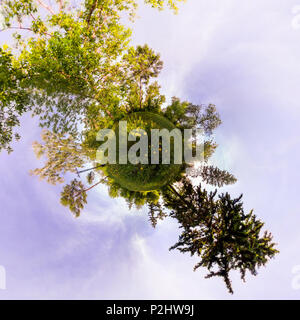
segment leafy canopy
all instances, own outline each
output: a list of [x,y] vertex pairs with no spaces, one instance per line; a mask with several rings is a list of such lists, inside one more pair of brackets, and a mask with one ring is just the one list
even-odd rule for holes
[[[3,0],[0,5],[4,21],[4,28],[0,31],[15,30],[16,47],[12,52],[4,47],[0,51],[0,106],[1,126],[0,151],[5,149],[11,152],[11,143],[14,137],[19,139],[19,135],[14,135],[15,127],[19,125],[19,117],[24,113],[29,111],[40,118],[40,126],[49,128],[55,133],[71,133],[76,137],[79,133],[79,126],[85,125],[92,127],[91,123],[99,113],[110,114],[111,110],[118,110],[124,98],[128,96],[125,88],[128,84],[127,72],[132,61],[132,50],[129,46],[131,31],[121,23],[121,17],[127,14],[130,18],[134,17],[138,1],[132,0],[94,0],[72,1],[58,0],[53,2],[38,0]],[[149,0],[144,2],[160,9],[167,6],[176,11],[178,1]],[[152,86],[147,94],[156,90]],[[141,54],[144,54],[143,50],[150,50],[141,48]],[[149,59],[153,58],[150,53]]]

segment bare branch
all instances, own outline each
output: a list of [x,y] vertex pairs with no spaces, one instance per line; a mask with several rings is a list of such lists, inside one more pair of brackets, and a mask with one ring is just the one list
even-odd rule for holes
[[53,9],[49,6],[45,4],[42,0],[37,0],[37,1],[41,6],[47,10],[52,14],[54,15],[55,13]]
[[[37,33],[35,32],[31,29],[31,28],[19,26],[20,27],[8,27],[0,30],[0,32],[2,32],[8,29],[24,30],[34,32],[32,33]],[[44,32],[43,33],[48,36],[52,36],[51,34]]]
[[59,11],[62,11],[63,5],[63,0],[59,0],[58,3],[59,1]]

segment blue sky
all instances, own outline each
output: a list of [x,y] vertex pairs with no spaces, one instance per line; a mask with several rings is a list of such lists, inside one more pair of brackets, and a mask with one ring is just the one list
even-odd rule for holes
[[[300,77],[300,31],[297,27],[297,7],[300,1],[264,0],[239,1],[235,0],[188,0],[175,17],[169,12],[160,12],[141,6],[138,19],[133,26],[133,44],[147,43],[162,55],[165,66],[160,78],[163,90],[169,97],[176,96],[194,103],[215,103],[224,123],[216,132],[216,139],[220,146],[214,158],[215,163],[235,174],[239,181],[236,185],[224,189],[235,195],[244,194],[244,206],[249,210],[254,208],[256,214],[266,223],[265,227],[272,232],[281,253],[264,268],[260,269],[257,277],[248,276],[246,284],[241,282],[238,274],[233,274],[234,296],[229,295],[221,279],[204,280],[205,270],[191,271],[197,259],[174,252],[169,252],[168,248],[176,242],[179,231],[176,222],[166,219],[154,229],[149,225],[146,210],[128,210],[123,199],[110,199],[104,186],[89,194],[89,204],[80,218],[74,219],[68,211],[59,204],[60,186],[54,187],[29,175],[28,171],[40,165],[35,158],[30,144],[38,138],[40,131],[35,120],[28,117],[22,119],[22,138],[11,155],[1,154],[0,167],[0,265],[5,266],[7,277],[7,290],[0,290],[0,299],[16,298],[59,299],[241,299],[300,299],[300,291],[292,288],[293,273],[292,269],[300,264],[300,221],[299,188],[300,174],[298,168],[300,157],[299,145],[300,99],[299,81]],[[1,44],[6,40],[1,34]]]

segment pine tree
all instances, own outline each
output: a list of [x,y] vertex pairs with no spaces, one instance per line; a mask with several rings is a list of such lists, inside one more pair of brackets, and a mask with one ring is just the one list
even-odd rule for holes
[[157,224],[158,220],[163,220],[167,215],[164,211],[160,203],[159,202],[155,203],[153,202],[149,202],[148,205],[149,213],[148,211],[149,220],[153,228],[155,228]]
[[257,268],[263,265],[278,252],[274,247],[275,245],[272,241],[272,235],[266,231],[261,236],[260,232],[264,224],[256,218],[252,210],[247,214],[244,213],[242,200],[242,195],[236,199],[232,199],[228,193],[222,194],[216,199],[217,190],[209,193],[205,190],[200,185],[195,188],[186,178],[178,191],[172,185],[164,192],[164,203],[165,207],[171,210],[170,216],[178,221],[182,232],[177,243],[169,249],[177,249],[181,252],[186,252],[200,257],[200,262],[195,266],[194,270],[200,267],[206,267],[209,271],[207,278],[218,276],[223,278],[230,293],[233,293],[231,282],[229,275],[230,271],[235,270],[239,270],[241,274],[241,278],[245,281],[246,270],[253,275],[257,275]]
[[210,166],[204,165],[197,169],[192,168],[188,171],[188,175],[195,178],[197,177],[201,177],[203,181],[204,182],[211,185],[221,187],[225,185],[227,185],[234,184],[237,180],[233,175],[225,170],[222,170],[214,166]]

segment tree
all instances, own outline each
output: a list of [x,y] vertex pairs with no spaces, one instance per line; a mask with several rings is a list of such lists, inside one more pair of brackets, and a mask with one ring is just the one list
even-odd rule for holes
[[46,162],[44,166],[31,171],[31,174],[37,175],[42,179],[46,179],[47,182],[51,184],[62,183],[64,180],[63,176],[68,172],[77,172],[77,168],[82,166],[90,161],[88,149],[84,148],[78,143],[74,139],[72,136],[66,138],[59,134],[56,134],[48,130],[43,130],[42,135],[43,144],[36,142],[33,143],[33,148],[38,159],[42,156],[46,157]]
[[105,183],[106,180],[101,177],[100,181],[92,185],[97,174],[99,177],[99,173],[94,170],[104,166],[102,164],[89,169],[78,171],[78,169],[91,162],[91,151],[75,141],[72,135],[66,138],[59,134],[55,134],[48,130],[43,130],[42,137],[43,143],[34,142],[33,147],[37,158],[46,157],[45,165],[41,168],[37,168],[29,172],[33,175],[36,175],[53,185],[64,182],[64,177],[68,171],[70,173],[75,173],[79,176],[80,173],[87,172],[87,183],[92,186],[87,188],[81,181],[74,179],[68,184],[65,185],[61,194],[61,204],[68,207],[73,214],[78,218],[87,201],[87,192],[101,183]]
[[[70,183],[65,185],[62,192],[61,193],[61,197],[60,201],[62,205],[67,206],[71,212],[76,216],[74,217],[79,217],[82,210],[87,202],[87,192],[98,185],[98,184],[103,183],[103,179],[99,181],[90,187],[86,188],[81,181],[76,180],[78,179],[73,179]],[[93,180],[94,179],[90,180],[91,178],[92,177],[88,177],[88,182],[91,184]]]
[[[163,66],[163,64],[160,59],[160,55],[156,53],[146,45],[142,46],[137,46],[137,48],[130,48],[124,58],[127,66],[125,70],[126,77],[126,81],[124,82],[124,86],[127,86],[127,91],[131,92],[130,96],[130,100],[128,101],[130,109],[133,111],[141,110],[143,107],[144,93],[144,89],[149,83],[150,79],[154,78],[158,76]],[[136,102],[138,103],[136,106]]]
[[[13,128],[19,124],[18,117],[29,110],[34,115],[39,117],[41,126],[51,129],[54,133],[79,135],[79,126],[92,127],[95,118],[102,113],[110,117],[112,112],[117,110],[121,107],[125,92],[124,79],[131,59],[122,59],[126,53],[130,56],[132,50],[128,45],[130,40],[131,30],[122,25],[121,17],[127,15],[133,19],[137,5],[136,0],[89,0],[73,2],[72,6],[65,0],[50,1],[30,0],[2,0],[1,5],[4,21],[4,30],[16,30],[14,37],[16,41],[16,48],[13,55],[9,53],[5,53],[3,48],[0,52],[0,95],[1,127],[0,148],[10,151]],[[149,0],[144,2],[161,9],[166,5],[175,10],[178,1]],[[150,49],[140,47],[137,51],[142,61],[143,57],[150,52],[149,59],[153,56]],[[8,80],[2,79],[4,75],[8,75]],[[15,92],[8,96],[9,91]]]
[[197,169],[192,168],[192,169],[188,171],[188,175],[195,178],[200,176],[202,179],[202,181],[208,184],[215,186],[221,187],[225,185],[227,185],[234,184],[237,180],[233,175],[225,170],[222,170],[217,167],[210,165],[204,165]]
[[219,114],[216,109],[216,106],[212,104],[206,105],[195,105],[191,103],[185,101],[181,102],[179,98],[173,97],[172,99],[172,103],[168,106],[164,112],[164,116],[168,118],[172,122],[176,125],[181,128],[187,129],[192,128],[201,128],[206,135],[210,136],[215,129],[222,123]]
[[148,211],[149,220],[154,228],[156,227],[158,220],[162,220],[166,217],[168,216],[163,209],[161,204],[159,202],[155,203],[153,202],[149,202],[148,205],[149,213]]
[[[177,249],[181,252],[199,256],[201,260],[195,267],[194,270],[200,267],[206,267],[209,271],[207,278],[218,276],[223,278],[230,293],[233,293],[231,282],[229,275],[230,271],[239,270],[241,274],[241,278],[245,281],[246,270],[253,275],[257,275],[257,268],[263,265],[279,251],[274,248],[275,244],[272,241],[272,235],[266,231],[263,235],[259,235],[264,224],[256,218],[252,210],[247,214],[244,213],[242,200],[242,195],[236,199],[232,199],[228,193],[222,194],[215,199],[217,191],[208,193],[206,190],[202,189],[200,185],[195,188],[188,179],[183,179],[180,187],[177,191],[174,186],[168,186],[164,193],[164,208],[171,210],[169,215],[177,220],[182,230],[177,243],[169,249]],[[155,210],[161,215],[161,209],[158,205]],[[150,213],[155,211],[152,205]]]
[[15,64],[14,57],[7,47],[0,48],[0,89],[1,87],[0,96],[0,150],[3,149],[9,152],[13,151],[10,145],[14,139],[18,140],[20,138],[19,134],[15,132],[15,127],[20,125],[19,117],[30,109],[30,99],[23,87],[23,83],[25,76],[23,72]]
[[84,186],[81,181],[80,182],[76,179],[72,180],[70,184],[65,185],[62,192],[61,193],[61,200],[60,200],[62,205],[69,207],[70,211],[77,217],[81,214],[80,213],[84,206],[87,202],[86,197],[87,199],[87,194],[85,189]]

